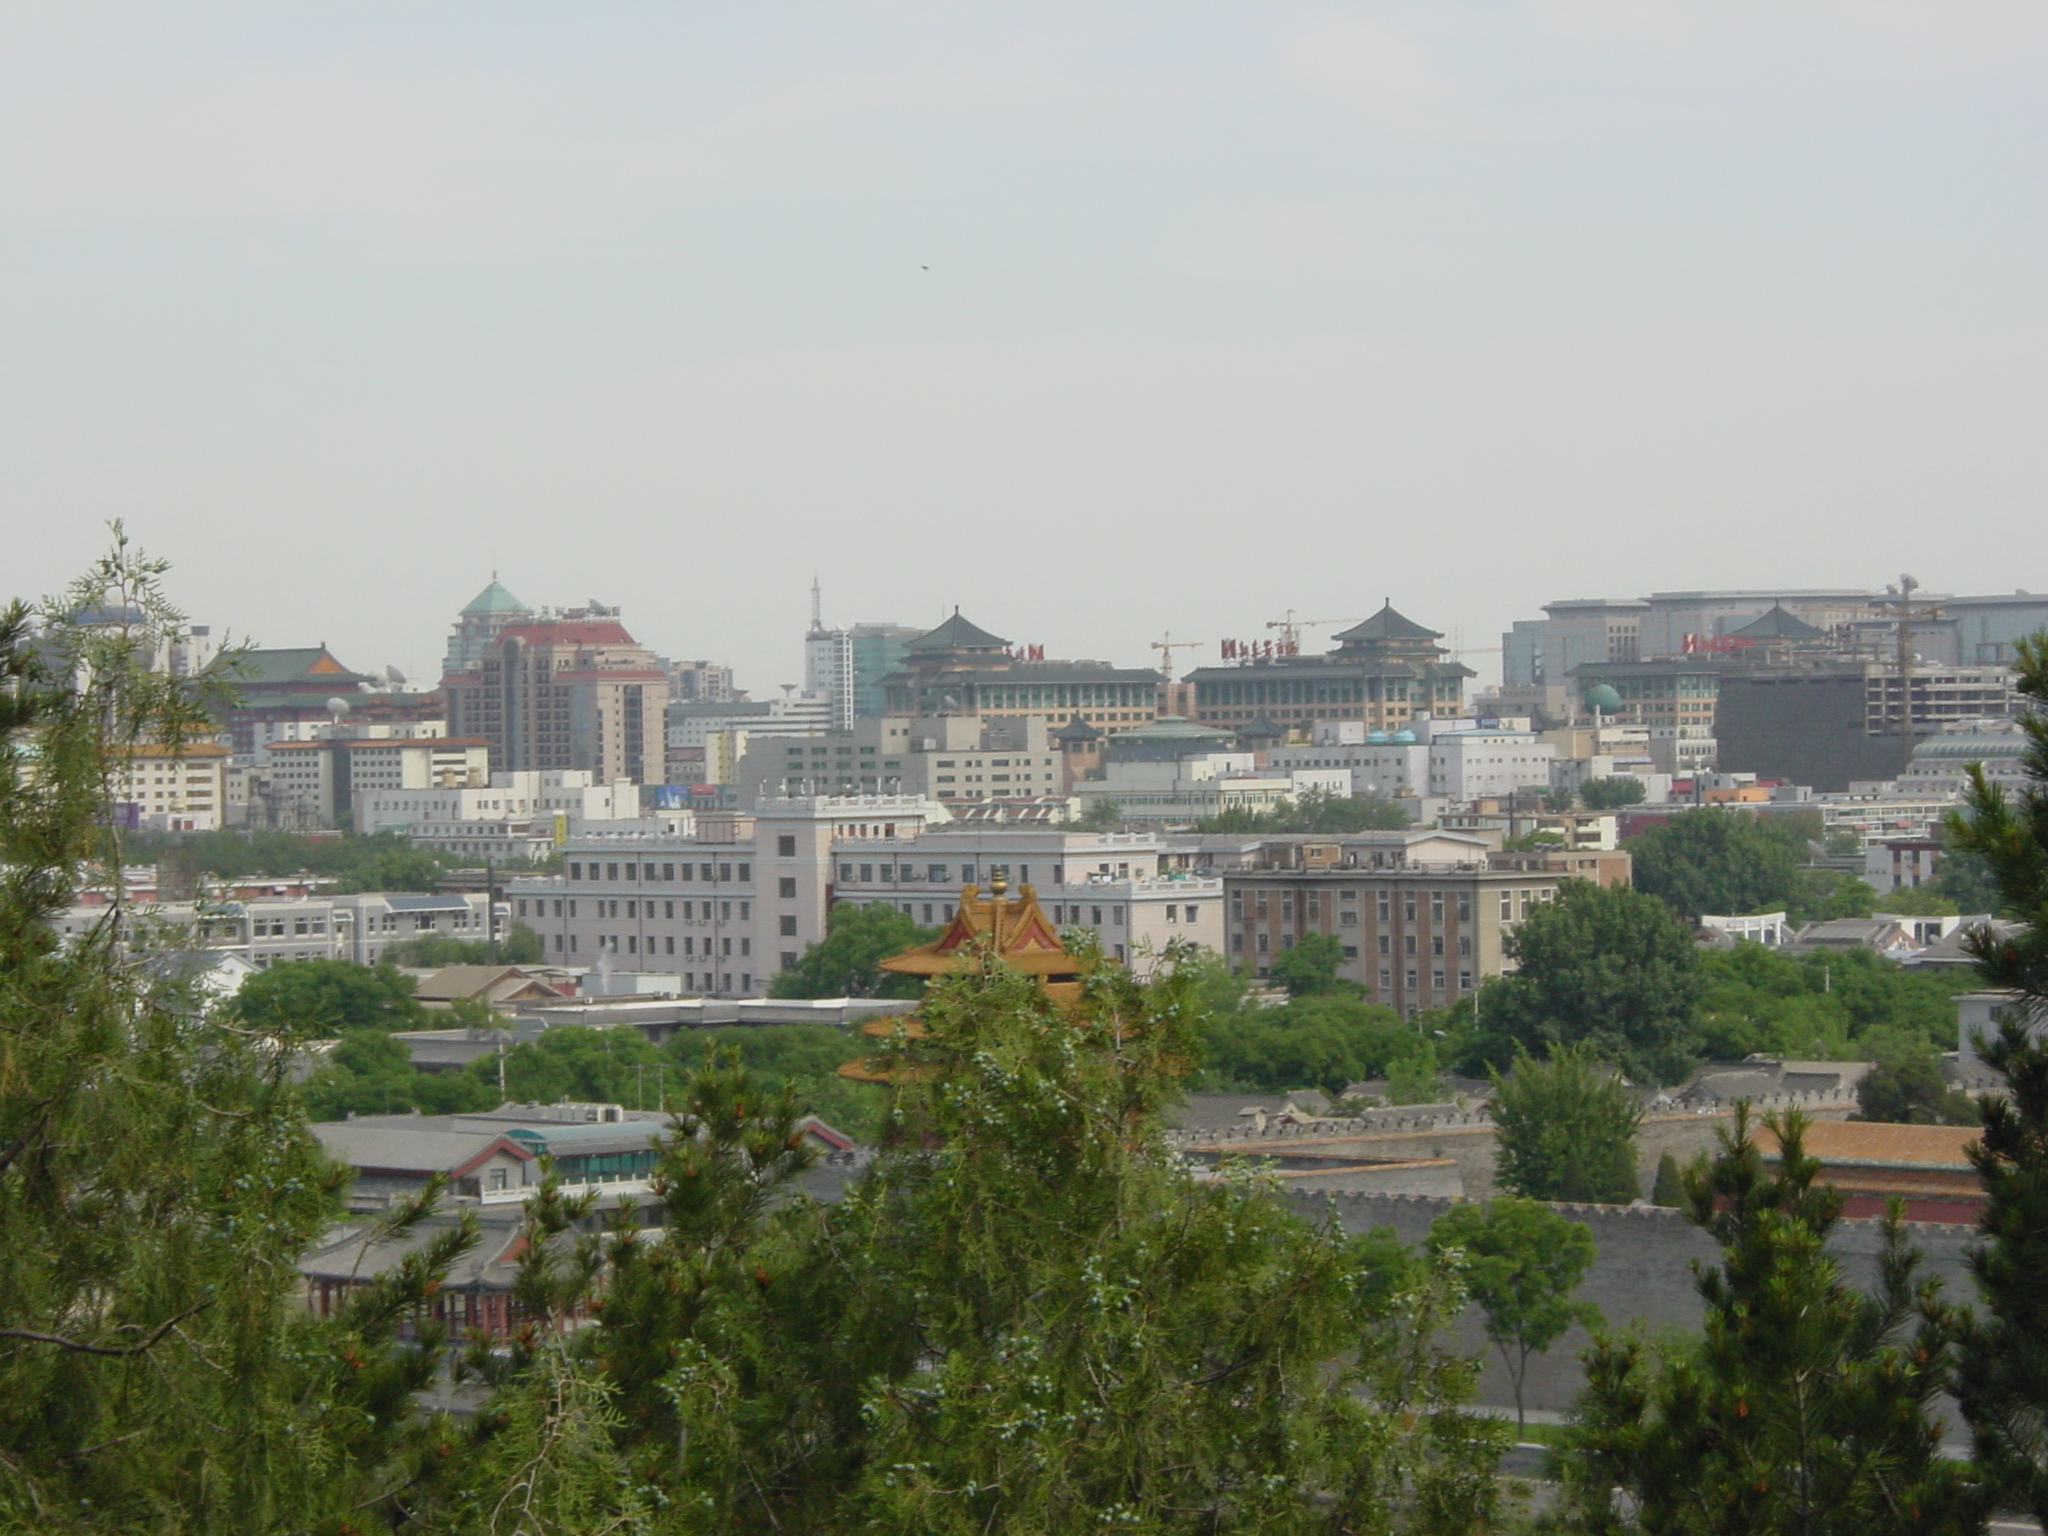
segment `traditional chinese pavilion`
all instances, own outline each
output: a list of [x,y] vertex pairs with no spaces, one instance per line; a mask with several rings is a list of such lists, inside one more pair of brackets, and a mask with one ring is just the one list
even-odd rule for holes
[[[939,939],[881,961],[882,970],[928,978],[973,972],[993,957],[1010,968],[1037,977],[1046,995],[1061,1008],[1073,1007],[1082,997],[1078,961],[1065,950],[1056,930],[1044,914],[1031,884],[1022,885],[1016,898],[1009,897],[1007,883],[1000,876],[991,881],[986,899],[975,884],[965,885],[951,923]],[[864,1035],[878,1040],[901,1034],[911,1039],[923,1038],[925,1029],[915,1015],[873,1019],[861,1027]],[[839,1075],[859,1081],[888,1082],[902,1076],[903,1068],[862,1058],[840,1066]]]

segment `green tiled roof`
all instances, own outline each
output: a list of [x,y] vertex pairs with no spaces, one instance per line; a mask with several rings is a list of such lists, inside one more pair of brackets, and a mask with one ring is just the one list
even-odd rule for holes
[[234,681],[241,688],[281,687],[295,683],[312,683],[331,688],[350,688],[369,679],[342,666],[324,646],[251,650],[241,654]]
[[466,614],[525,613],[532,612],[494,578],[490,584],[461,611]]
[[960,649],[973,650],[1001,649],[1010,643],[982,629],[962,617],[956,609],[954,614],[940,626],[909,642],[907,648],[912,653]]
[[1441,632],[1430,630],[1399,614],[1389,603],[1369,619],[1333,637],[1340,644],[1350,642],[1399,640],[1436,640],[1441,638]]

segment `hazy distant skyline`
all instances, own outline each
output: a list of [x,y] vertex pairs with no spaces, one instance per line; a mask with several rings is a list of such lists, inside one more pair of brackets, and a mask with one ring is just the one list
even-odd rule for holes
[[2047,589],[2043,189],[2048,7],[1945,0],[1530,0],[1517,4],[577,4],[63,4],[0,11],[0,521],[7,595],[55,590],[101,548],[108,517],[174,564],[173,591],[196,619],[276,647],[327,642],[349,665],[433,680],[451,619],[493,574],[529,604],[615,603],[640,641],[670,656],[728,661],[757,698],[797,680],[814,574],[830,621],[934,624],[950,611],[1053,653],[1152,665],[1151,640],[1251,637],[1290,607],[1310,618],[1364,617],[1383,600],[1477,649],[1550,599],[1714,586],[1881,586],[1904,570],[1942,592]]

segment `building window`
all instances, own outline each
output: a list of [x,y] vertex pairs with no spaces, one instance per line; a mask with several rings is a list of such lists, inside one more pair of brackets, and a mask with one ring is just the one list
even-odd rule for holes
[[795,915],[784,915],[779,920],[779,931],[782,936],[797,936],[797,919]]
[[796,856],[796,839],[794,835],[779,835],[777,841],[777,853],[779,857],[792,858]]
[[782,899],[794,899],[797,895],[797,880],[793,877],[784,877],[779,880],[778,893]]
[[780,956],[780,968],[784,971],[794,970],[798,962],[798,955],[794,952],[782,952]]

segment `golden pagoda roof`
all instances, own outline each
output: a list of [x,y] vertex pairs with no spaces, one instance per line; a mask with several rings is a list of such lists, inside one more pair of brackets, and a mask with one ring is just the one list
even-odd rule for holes
[[880,969],[902,974],[929,976],[961,973],[975,968],[992,946],[994,956],[1013,969],[1044,978],[1077,976],[1078,964],[1065,950],[1053,925],[1047,920],[1030,884],[1021,885],[1018,900],[1007,900],[999,881],[985,899],[975,884],[965,886],[950,925],[939,939],[880,961]]
[[[996,880],[985,898],[975,884],[965,886],[947,931],[934,942],[907,950],[878,962],[881,970],[927,977],[972,972],[992,955],[1004,965],[1037,978],[1044,994],[1062,1009],[1076,1007],[1082,995],[1078,962],[1064,948],[1053,925],[1046,918],[1031,885],[1021,885],[1017,899],[1008,899],[1004,882]],[[857,1059],[839,1065],[837,1075],[857,1082],[900,1083],[931,1075],[932,1066],[896,1060]],[[927,1040],[930,1032],[915,1014],[871,1018],[859,1030],[869,1039]]]

